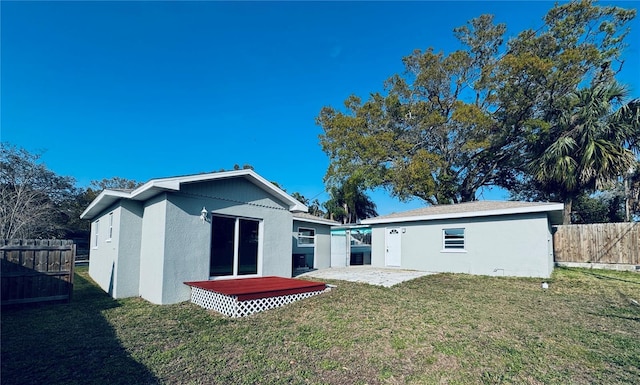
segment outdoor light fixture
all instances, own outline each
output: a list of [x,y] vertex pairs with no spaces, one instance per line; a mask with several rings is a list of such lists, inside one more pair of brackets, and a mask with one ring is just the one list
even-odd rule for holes
[[206,207],[203,206],[203,208],[201,212],[200,219],[201,217],[202,223],[203,223],[207,222],[208,216],[208,212],[206,208]]

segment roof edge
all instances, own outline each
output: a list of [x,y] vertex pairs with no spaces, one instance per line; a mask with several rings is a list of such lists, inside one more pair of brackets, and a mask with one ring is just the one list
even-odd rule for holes
[[512,208],[489,210],[452,213],[429,215],[411,216],[407,216],[388,218],[382,218],[378,219],[374,218],[366,219],[361,221],[362,224],[379,224],[399,222],[408,222],[452,219],[492,216],[515,214],[535,213],[540,212],[562,211],[564,208],[564,204],[560,203],[550,203],[545,205],[535,206],[528,206]]
[[303,204],[272,183],[265,179],[254,171],[250,169],[237,170],[164,178],[152,179],[130,192],[126,192],[106,189],[101,192],[89,205],[83,212],[80,217],[82,219],[91,219],[97,214],[96,210],[101,211],[107,206],[113,203],[118,199],[146,200],[152,196],[163,191],[179,191],[182,184],[185,183],[240,177],[246,178],[263,190],[284,202],[288,207],[289,211],[294,212],[308,212],[307,206]]
[[305,217],[297,216],[293,212],[293,220],[301,222],[313,223],[326,225],[331,226],[335,226],[339,224],[339,222],[334,221],[323,218],[317,218],[319,219]]
[[109,205],[120,199],[125,198],[130,198],[132,193],[123,191],[115,190],[105,189],[96,197],[82,213],[80,216],[80,219],[91,219],[95,217],[95,213],[92,213],[97,206],[105,201],[107,201],[105,205]]

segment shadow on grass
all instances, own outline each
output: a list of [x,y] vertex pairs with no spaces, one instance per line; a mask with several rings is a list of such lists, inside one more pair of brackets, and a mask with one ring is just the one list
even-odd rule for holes
[[[640,322],[640,317],[627,316],[608,314],[603,315],[606,317],[612,318],[616,318],[618,319],[631,321]],[[590,313],[590,314],[599,315],[601,314]]]
[[16,384],[153,384],[159,383],[158,379],[143,365],[134,360],[121,345],[114,330],[101,313],[117,306],[118,302],[112,299],[80,274],[75,274],[73,301],[67,304],[44,305],[3,309],[2,313],[1,348],[1,372],[0,381],[3,385]]
[[[619,278],[607,275],[595,273],[582,268],[571,268],[558,266],[554,269],[569,271],[583,274],[588,275],[595,277],[599,279],[608,280],[612,280],[639,285],[640,285],[640,281],[636,281]],[[616,270],[611,270],[612,272],[616,272]]]

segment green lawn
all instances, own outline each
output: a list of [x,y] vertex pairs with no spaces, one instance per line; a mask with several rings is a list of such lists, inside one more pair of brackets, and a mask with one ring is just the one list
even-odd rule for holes
[[152,305],[141,299],[112,300],[91,281],[85,267],[77,271],[73,303],[2,311],[1,348],[1,384],[143,384],[147,383],[242,384],[622,384],[640,383],[640,305],[640,274],[596,270],[556,269],[548,290],[541,289],[539,279],[496,278],[446,274],[428,276],[390,288],[335,281],[338,287],[329,293],[246,318],[230,319],[188,303],[166,306]]

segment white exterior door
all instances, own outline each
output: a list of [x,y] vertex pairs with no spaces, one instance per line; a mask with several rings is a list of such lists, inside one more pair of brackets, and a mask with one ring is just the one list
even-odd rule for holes
[[401,228],[385,228],[385,265],[388,266],[401,267]]
[[346,233],[338,234],[332,232],[331,237],[331,267],[347,267],[347,237]]

